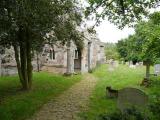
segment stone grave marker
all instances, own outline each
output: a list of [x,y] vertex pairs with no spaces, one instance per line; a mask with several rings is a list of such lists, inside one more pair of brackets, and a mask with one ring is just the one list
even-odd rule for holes
[[128,67],[129,63],[129,62],[125,62],[125,63]]
[[114,65],[116,69],[119,65],[119,62],[117,61],[116,62],[115,60]]
[[156,75],[160,75],[160,64],[155,64],[154,67],[154,72]]
[[114,64],[115,64],[113,60],[110,60],[109,66],[108,70],[110,71],[114,71],[115,67]]
[[143,62],[139,62],[139,66],[143,66]]
[[148,101],[148,96],[142,91],[138,89],[134,88],[125,88],[118,91],[118,98],[117,105],[118,107],[122,112],[127,108],[131,106],[141,107],[145,107],[147,105]]
[[136,67],[136,65],[129,65],[129,68],[131,68],[135,69]]

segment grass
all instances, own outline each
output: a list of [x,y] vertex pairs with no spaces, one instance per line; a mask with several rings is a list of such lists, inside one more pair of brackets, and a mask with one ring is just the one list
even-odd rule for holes
[[[145,74],[145,67],[141,67],[134,69],[128,67],[123,65],[121,65],[112,72],[108,71],[108,66],[106,65],[104,65],[100,67],[93,73],[95,77],[96,77],[99,79],[94,91],[90,99],[90,101],[89,110],[86,112],[80,114],[81,118],[85,119],[86,120],[98,120],[100,119],[99,116],[102,115],[106,114],[111,113],[117,110],[117,105],[116,99],[111,99],[106,97],[106,89],[105,91],[106,86],[112,86],[112,88],[116,89],[120,89],[126,87],[132,87],[140,89],[144,91],[148,94],[150,98],[153,98],[154,94],[160,91],[160,87],[159,88],[158,85],[154,86],[148,88],[140,87],[140,84]],[[160,83],[159,81],[159,87],[160,85]],[[153,68],[152,71],[153,73]]]
[[1,77],[0,78],[0,120],[23,120],[30,117],[31,116],[45,103],[51,99],[53,99],[58,95],[67,89],[72,85],[77,82],[81,80],[81,76],[79,75],[74,76],[70,77],[66,77],[58,75],[49,74],[49,73],[42,72],[40,73],[34,73],[33,78],[33,88],[32,90],[28,92],[24,92],[20,90],[21,86],[17,76]]

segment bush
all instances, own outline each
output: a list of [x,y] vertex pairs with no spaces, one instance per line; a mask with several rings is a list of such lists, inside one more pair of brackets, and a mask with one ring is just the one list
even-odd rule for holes
[[139,110],[141,109],[134,107],[132,107],[127,109],[122,113],[121,111],[117,110],[116,112],[105,115],[101,115],[99,116],[100,120],[151,120],[151,119],[149,115],[150,114],[144,114],[146,113],[141,111],[143,110]]
[[121,112],[117,110],[116,112],[104,115],[101,115],[99,116],[100,120],[122,120],[122,116]]
[[158,97],[153,101],[152,102],[149,106],[149,110],[152,112],[155,117],[155,119],[159,119],[158,120],[160,119],[160,98]]

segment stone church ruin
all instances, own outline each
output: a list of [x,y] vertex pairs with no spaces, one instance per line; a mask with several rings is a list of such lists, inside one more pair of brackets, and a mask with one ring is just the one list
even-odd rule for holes
[[[42,51],[39,55],[34,57],[32,61],[33,69],[34,71],[38,71],[36,70],[39,69],[42,71],[46,71],[54,73],[58,73],[63,74],[67,72],[74,73],[80,72],[81,73],[88,72],[88,71],[93,69],[94,68],[99,64],[101,64],[105,62],[104,43],[103,43],[99,40],[95,34],[90,34],[87,32],[85,32],[84,46],[82,50],[78,49],[75,44],[71,41],[70,47],[68,47],[57,42],[56,44],[45,44]],[[12,47],[8,48],[2,48],[1,46],[0,57],[0,76],[17,74],[17,70],[16,63],[14,55],[14,51]],[[67,60],[67,56],[68,58],[68,63]]]

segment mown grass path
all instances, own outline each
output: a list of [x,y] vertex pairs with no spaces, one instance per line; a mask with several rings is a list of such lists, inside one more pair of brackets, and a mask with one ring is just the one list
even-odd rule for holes
[[93,90],[95,86],[97,81],[95,77],[93,75],[89,74],[85,74],[83,77],[83,79],[78,83],[77,83],[71,87],[71,88],[64,92],[55,99],[53,100],[51,100],[46,104],[30,119],[28,120],[75,120],[79,119],[77,114],[82,111],[88,110],[87,109],[88,101]]

